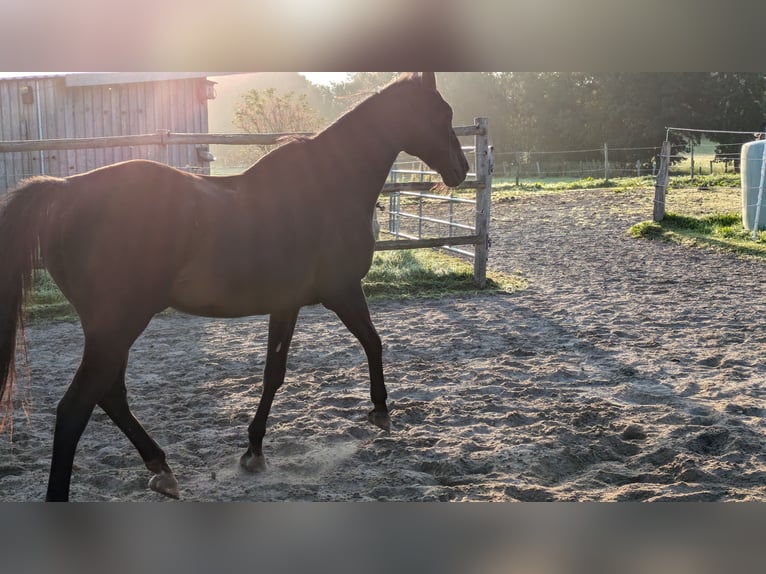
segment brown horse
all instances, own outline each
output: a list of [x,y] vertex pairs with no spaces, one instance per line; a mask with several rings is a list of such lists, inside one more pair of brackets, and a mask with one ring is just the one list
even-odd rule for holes
[[381,341],[371,321],[361,282],[371,265],[374,247],[371,221],[376,202],[393,162],[400,150],[419,157],[440,174],[447,185],[456,186],[464,180],[469,167],[451,125],[453,111],[436,90],[434,73],[406,74],[362,102],[316,136],[294,140],[274,150],[240,175],[225,177],[195,176],[158,163],[139,160],[124,162],[66,178],[35,177],[2,198],[0,210],[0,398],[10,404],[15,370],[16,336],[21,324],[25,293],[31,287],[33,268],[41,262],[80,316],[85,339],[82,362],[57,409],[47,500],[67,500],[76,446],[96,404],[100,406],[131,441],[151,472],[150,489],[177,498],[179,488],[162,449],[147,433],[129,409],[124,378],[130,348],[155,314],[168,307],[199,315],[225,318],[269,313],[268,345],[262,396],[252,423],[248,426],[249,448],[239,461],[246,470],[257,471],[266,467],[262,447],[269,412],[275,393],[284,380],[288,350],[300,307],[320,303],[335,312],[361,343],[368,358],[372,404],[369,421],[387,431],[390,426],[383,375]]

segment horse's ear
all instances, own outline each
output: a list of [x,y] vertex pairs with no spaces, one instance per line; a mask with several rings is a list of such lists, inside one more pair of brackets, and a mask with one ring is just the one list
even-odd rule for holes
[[421,72],[421,81],[424,88],[428,90],[436,91],[436,87],[435,72]]

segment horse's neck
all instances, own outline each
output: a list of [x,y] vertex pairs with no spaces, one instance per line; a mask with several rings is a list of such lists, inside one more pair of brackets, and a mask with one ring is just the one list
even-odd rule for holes
[[343,181],[338,184],[352,194],[363,194],[365,203],[372,209],[393,164],[402,147],[390,128],[392,118],[387,116],[378,96],[364,102],[346,114],[314,138],[314,143],[321,150],[332,150],[334,165],[339,166],[338,175],[342,174]]

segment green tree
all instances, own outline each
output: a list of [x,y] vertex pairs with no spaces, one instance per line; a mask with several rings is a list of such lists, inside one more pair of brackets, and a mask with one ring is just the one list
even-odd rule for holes
[[[322,123],[322,119],[316,111],[309,106],[306,94],[297,94],[293,91],[280,94],[273,87],[262,91],[258,90],[250,90],[243,95],[240,103],[235,110],[234,125],[247,133],[279,133],[312,132],[317,130]],[[254,160],[264,155],[280,144],[265,146],[253,146],[248,155]]]
[[[539,151],[591,149],[595,151],[570,157],[599,159],[604,142],[610,145],[610,161],[632,164],[637,160],[648,163],[664,139],[667,127],[684,127],[730,130],[759,130],[764,114],[764,74],[718,73],[635,73],[615,72],[591,74],[590,73],[498,73],[506,95],[507,121],[518,151]],[[669,133],[676,154],[687,152],[690,144],[698,142],[701,134]],[[741,142],[741,137],[710,133],[708,138],[724,144],[732,138]]]
[[716,153],[725,159],[733,159],[738,166],[741,143],[752,141],[753,137],[750,132],[761,131],[766,120],[766,76],[762,73],[735,73],[715,72],[710,74],[708,91],[713,104],[704,127],[714,129],[747,132],[742,134],[706,134],[709,138],[717,143]]
[[494,73],[482,72],[456,72],[437,74],[437,83],[439,90],[452,107],[454,112],[453,125],[472,125],[476,117],[487,117],[489,121],[491,143],[498,149],[508,149],[514,145],[514,135],[510,129],[509,118],[512,109],[500,77]]
[[332,121],[341,115],[352,108],[361,101],[389,83],[398,76],[398,72],[359,72],[351,75],[347,81],[333,84],[322,87],[325,94],[324,98],[323,115]]

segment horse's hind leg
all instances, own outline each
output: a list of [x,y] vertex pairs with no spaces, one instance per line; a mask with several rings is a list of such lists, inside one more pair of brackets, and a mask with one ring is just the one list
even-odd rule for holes
[[149,487],[155,491],[173,498],[179,498],[178,483],[172,471],[166,462],[166,455],[159,445],[152,439],[131,411],[127,401],[127,393],[124,380],[127,361],[124,361],[117,380],[98,403],[116,425],[127,437],[138,451],[148,469],[155,474],[149,482]]
[[265,435],[266,423],[275,394],[284,381],[288,352],[298,315],[300,309],[292,309],[288,311],[270,314],[267,356],[265,366],[262,396],[255,416],[248,428],[249,447],[245,454],[240,458],[240,463],[243,468],[252,472],[264,470],[266,465],[262,450],[263,439]]
[[46,500],[53,501],[68,501],[73,461],[77,445],[95,406],[118,376],[124,362],[127,350],[116,350],[108,338],[90,338],[86,337],[84,356],[73,381],[57,406],[52,458]]
[[360,283],[344,292],[323,300],[323,304],[329,309],[335,312],[348,329],[359,341],[363,347],[368,360],[370,379],[370,392],[373,408],[368,415],[368,420],[373,424],[389,432],[391,423],[386,402],[387,394],[384,382],[382,359],[382,345],[381,340],[372,322],[364,293]]

